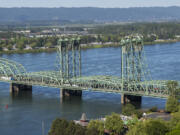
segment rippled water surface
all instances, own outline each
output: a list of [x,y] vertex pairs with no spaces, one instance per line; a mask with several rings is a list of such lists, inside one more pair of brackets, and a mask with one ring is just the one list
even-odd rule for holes
[[[71,120],[75,119],[79,119],[82,113],[85,112],[88,118],[97,118],[102,117],[113,112],[121,113],[121,99],[120,94],[108,93],[92,92],[84,91],[82,98],[72,98],[61,103],[60,94],[60,90],[53,88],[37,87],[33,87],[33,93],[22,93],[22,95],[10,95],[9,90],[9,84],[5,83],[0,83],[0,135],[42,135],[42,122],[44,123],[45,129],[45,133],[47,134],[50,127],[52,121],[57,117],[62,117]],[[174,44],[157,45],[145,46],[145,52],[150,71],[153,79],[170,80],[180,80],[180,43],[172,43]],[[115,48],[106,48],[83,50],[82,53],[82,75],[111,75],[120,76],[120,48]],[[14,60],[24,65],[27,71],[55,70],[55,65],[56,53],[46,53],[32,54],[21,54],[3,55],[2,57]],[[160,108],[164,108],[166,99],[153,98],[149,97],[143,97],[141,108],[149,108],[153,106],[157,106]]]

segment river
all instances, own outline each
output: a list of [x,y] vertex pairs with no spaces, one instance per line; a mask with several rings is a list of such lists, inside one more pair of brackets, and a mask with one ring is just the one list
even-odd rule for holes
[[[112,113],[113,112],[120,113],[121,111],[121,103],[120,94],[109,93],[93,92],[84,91],[82,98],[73,98],[60,103],[60,93],[59,89],[53,88],[49,88],[34,86],[32,94],[21,95],[17,96],[11,96],[9,92],[9,84],[0,82],[0,135],[42,135],[42,122],[44,125],[45,134],[47,134],[53,120],[58,117],[65,118],[69,120],[78,119],[80,118],[82,113],[86,113],[88,118],[99,118]],[[176,43],[159,45],[145,45],[145,52],[150,71],[153,79],[170,80],[180,80],[180,42]],[[82,74],[85,75],[104,75],[102,74],[120,76],[120,48],[115,48],[111,47],[109,48],[102,48],[94,49],[82,50]],[[30,53],[26,54],[19,54],[3,55],[2,57],[10,59],[18,62],[19,63],[23,64],[27,71],[56,70],[55,65],[56,53],[41,53],[35,54]],[[141,108],[145,109],[151,107],[156,106],[162,110],[165,106],[166,99],[153,98],[149,97],[143,97],[142,100]]]

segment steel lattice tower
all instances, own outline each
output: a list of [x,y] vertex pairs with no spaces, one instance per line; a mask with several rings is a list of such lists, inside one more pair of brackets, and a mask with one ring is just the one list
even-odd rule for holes
[[67,38],[63,39],[59,39],[58,42],[58,52],[57,50],[58,56],[59,70],[63,80],[70,80],[68,79],[73,78],[81,76],[81,53],[80,38]]
[[[121,68],[122,90],[128,90],[126,91],[138,89],[139,85],[138,87],[139,82],[140,82],[148,80],[152,80],[149,72],[144,53],[144,48],[143,41],[141,36],[130,36],[126,38],[121,40],[122,49],[121,52]],[[128,85],[131,84],[131,86]],[[135,85],[132,85],[133,84]]]

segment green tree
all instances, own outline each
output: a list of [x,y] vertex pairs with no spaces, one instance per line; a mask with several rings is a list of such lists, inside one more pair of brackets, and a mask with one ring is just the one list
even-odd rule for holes
[[109,130],[111,133],[111,135],[114,135],[119,134],[123,132],[123,122],[119,114],[113,113],[111,114],[113,115],[107,116],[106,115],[105,128],[105,129]]
[[172,130],[165,135],[180,135],[180,120],[175,127],[176,128],[172,128],[174,129]]
[[0,47],[0,51],[3,51],[3,48],[1,44]]
[[135,126],[139,121],[137,117],[133,117],[133,119],[132,120],[128,120],[126,125],[128,126],[128,130],[129,129]]
[[144,133],[144,123],[142,122],[138,122],[133,126],[131,126],[131,129],[130,127],[126,135],[147,135],[145,134]]
[[[83,127],[79,125],[76,125],[76,129],[74,135],[85,135],[86,131],[86,128]],[[69,133],[68,135],[70,135]]]
[[32,42],[31,44],[30,42],[30,47],[34,49],[37,47],[37,43],[36,42]]
[[143,111],[141,110],[135,110],[134,115],[138,118],[140,119],[142,117],[143,113]]
[[177,81],[168,81],[167,84],[167,86],[171,96],[176,96],[177,89],[178,83]]
[[95,128],[88,128],[85,133],[85,135],[99,135],[100,134],[98,130]]
[[159,109],[155,106],[151,108],[148,110],[151,112],[157,112],[158,110]]
[[136,125],[129,129],[129,132],[128,130],[127,135],[166,135],[164,134],[168,133],[169,129],[165,121],[164,121],[157,119],[149,119],[151,120],[147,120],[143,122],[142,121],[137,123]]
[[99,135],[103,135],[104,133],[104,122],[97,120],[91,120],[90,123],[89,123],[87,128],[90,129],[96,129],[99,133]]
[[72,121],[70,122],[69,122],[68,126],[65,130],[64,135],[84,135],[86,131],[87,130],[83,127],[77,124],[76,124]]
[[67,122],[69,121],[62,119],[58,118],[54,120],[52,124],[49,132],[48,135],[85,135],[86,131],[86,128],[83,127],[79,125],[74,123],[73,121]]
[[75,134],[77,126],[76,128],[76,126],[74,122],[72,121],[68,123],[68,126],[65,131],[64,135],[71,135],[69,134],[74,135]]
[[97,37],[96,41],[97,39],[97,42],[102,42],[101,34],[100,36],[98,33]]
[[23,38],[21,39],[19,39],[17,43],[17,47],[19,50],[23,50],[26,46]]
[[177,112],[172,114],[172,117],[170,123],[170,124],[172,130],[175,126],[176,128],[176,126],[180,121],[180,110]]
[[49,41],[45,43],[45,47],[49,47],[48,48],[53,46],[51,42],[50,43]]
[[166,111],[171,113],[176,112],[178,111],[178,107],[179,103],[177,98],[173,96],[169,96],[167,100],[165,109]]
[[170,93],[170,95],[167,100],[166,104],[166,108],[165,108],[167,112],[173,113],[171,112],[177,112],[178,111],[178,107],[179,103],[178,101],[179,89],[177,88],[178,84],[178,82],[176,81],[168,81],[167,84],[168,89]]
[[135,107],[131,104],[125,104],[127,105],[123,105],[122,110],[122,114],[125,115],[130,116],[135,113]]
[[8,50],[12,50],[13,48],[13,46],[12,45],[8,45],[7,48]]
[[145,124],[145,125],[144,129],[146,134],[149,135],[165,135],[169,130],[167,125],[165,121],[160,120],[156,119],[151,119],[153,120],[148,120]]
[[38,38],[36,39],[37,45],[38,47],[42,47],[44,43],[44,39],[42,38]]
[[68,121],[67,121],[63,119],[58,118],[54,120],[50,129],[49,134],[50,135],[64,135],[64,133],[65,133],[67,128],[69,125]]
[[180,129],[175,129],[170,132],[165,135],[180,135]]

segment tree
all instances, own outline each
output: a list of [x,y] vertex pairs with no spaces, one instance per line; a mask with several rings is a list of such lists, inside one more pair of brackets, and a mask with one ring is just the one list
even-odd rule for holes
[[127,125],[128,129],[129,129],[135,126],[139,121],[137,117],[133,117],[133,119],[127,121]]
[[179,103],[177,99],[173,96],[169,96],[167,100],[165,110],[168,112],[172,113],[173,112],[177,112],[178,111],[178,107]]
[[170,95],[176,97],[178,99],[180,99],[180,88],[178,88],[178,82],[176,81],[168,81],[167,84],[168,89],[170,93]]
[[[98,130],[95,128],[88,128],[86,131],[85,135],[99,135],[100,134]],[[104,135],[104,134],[103,133],[103,135]]]
[[123,106],[122,109],[122,114],[125,115],[130,116],[135,113],[135,107],[131,104],[127,104]]
[[172,131],[167,133],[166,135],[180,135],[180,129],[176,129],[172,130]]
[[0,47],[0,51],[3,51],[3,48],[1,44]]
[[176,128],[176,126],[180,121],[180,110],[177,112],[172,114],[172,119],[171,117],[170,126],[172,130],[175,126]]
[[111,133],[111,135],[121,134],[119,133],[123,132],[123,122],[119,114],[113,113],[111,114],[113,115],[107,116],[106,115],[105,128],[105,129],[109,130]]
[[149,120],[145,122],[145,128],[144,126],[145,134],[150,135],[165,135],[169,130],[167,125],[165,121],[160,120],[156,119],[151,119],[153,120]]
[[167,86],[171,96],[176,96],[176,92],[178,84],[178,82],[176,81],[168,81],[167,84]]
[[10,50],[14,49],[13,48],[13,46],[11,45],[7,45],[7,49]]
[[42,47],[44,42],[44,39],[42,38],[38,38],[36,39],[37,45],[38,47]]
[[21,50],[22,50],[26,47],[25,43],[23,39],[20,39],[17,43],[17,48]]
[[166,105],[166,111],[172,113],[173,112],[177,112],[178,111],[178,107],[179,103],[177,97],[178,99],[179,93],[179,89],[177,88],[178,84],[178,82],[176,81],[168,81],[167,84],[168,89],[170,93],[170,95],[167,100]]
[[137,123],[134,127],[130,128],[128,132],[127,131],[127,135],[166,135],[164,134],[168,133],[169,129],[165,121],[164,121],[157,119],[149,119],[151,120],[147,120],[143,122],[142,121]]
[[157,112],[158,108],[155,106],[151,108],[148,110],[151,112]]
[[102,42],[101,35],[98,34],[97,37],[96,41],[97,39],[97,42]]
[[144,123],[142,122],[137,122],[135,125],[130,128],[129,129],[127,133],[127,135],[147,135],[145,134],[144,133]]
[[74,122],[72,121],[68,123],[68,126],[65,131],[64,135],[71,135],[69,134],[74,135],[75,134],[77,126],[76,128],[76,126]]
[[32,42],[30,45],[30,47],[34,49],[35,48],[37,47],[37,43],[36,42]]
[[100,133],[97,135],[103,135],[104,133],[104,122],[97,120],[91,120],[90,123],[89,123],[87,128],[90,129],[95,129]]
[[173,130],[167,133],[166,135],[180,135],[180,121],[179,121]]
[[65,131],[66,133],[66,128],[67,128],[69,124],[68,121],[67,121],[63,119],[58,118],[54,120],[52,124],[51,128],[48,135],[64,135]]
[[180,99],[180,88],[177,88],[175,91],[175,96],[179,101]]
[[45,47],[49,47],[47,48],[52,47],[52,43],[48,41],[48,42],[45,43]]
[[[85,135],[86,131],[86,128],[83,127],[79,125],[76,125],[76,129],[74,135]],[[70,135],[69,133],[68,135]]]
[[142,117],[143,113],[143,111],[141,110],[135,110],[134,115],[135,113],[136,117],[140,119]]
[[86,130],[87,129],[83,127],[77,124],[76,124],[72,121],[68,122],[68,121],[63,119],[57,118],[57,119],[53,121],[51,128],[48,135],[85,135]]

